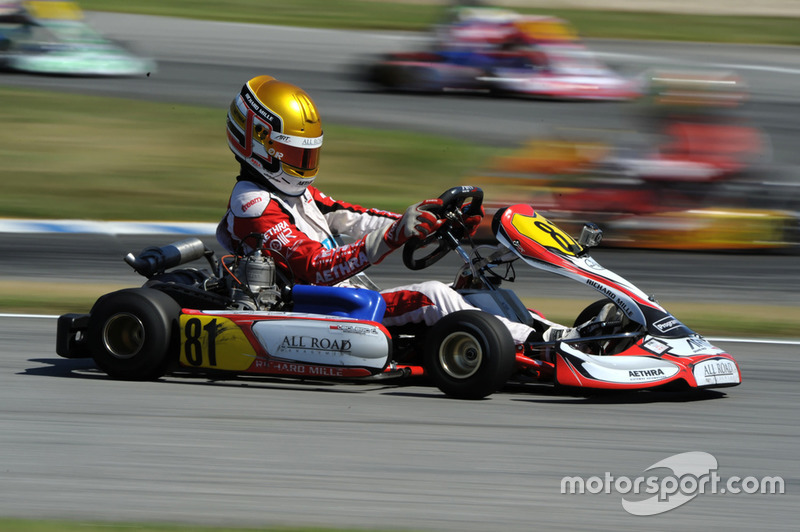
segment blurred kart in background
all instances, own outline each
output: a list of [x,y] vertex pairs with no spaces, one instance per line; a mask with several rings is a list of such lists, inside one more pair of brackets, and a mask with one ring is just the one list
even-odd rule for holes
[[82,11],[76,3],[67,1],[37,0],[38,1],[6,2],[0,3],[0,66],[1,70],[50,75],[97,76],[134,76],[148,74],[155,71],[155,61],[137,56],[122,46],[107,39],[86,23]]
[[460,8],[453,10],[452,19],[433,28],[432,42],[425,50],[390,53],[370,62],[361,75],[370,84],[388,90],[414,92],[469,91],[521,95],[545,99],[574,100],[626,100],[636,98],[639,93],[637,82],[620,75],[601,62],[579,39],[572,27],[564,20],[547,16],[524,16],[511,11],[493,8]]
[[[761,129],[746,123],[738,112],[748,93],[741,80],[730,72],[681,71],[653,71],[648,77],[648,93],[640,110],[641,130],[632,132],[583,132],[531,140],[512,155],[495,159],[482,177],[467,177],[487,191],[487,211],[512,200],[532,203],[541,213],[570,232],[588,221],[596,222],[605,232],[604,246],[680,250],[754,251],[759,250],[797,251],[800,247],[800,202],[796,181],[775,179],[769,139]],[[482,227],[478,237],[489,235],[488,227]]]
[[[478,184],[487,191],[486,210],[488,217],[511,198],[535,205],[539,212],[568,231],[574,231],[588,221],[594,221],[604,232],[603,247],[701,251],[746,251],[767,250],[796,252],[800,247],[800,216],[795,196],[785,196],[773,207],[758,200],[783,194],[780,184],[769,183],[765,188],[756,182],[722,186],[711,194],[694,193],[691,186],[672,186],[661,183],[649,183],[619,175],[602,175],[588,167],[583,175],[549,175],[540,173],[516,172],[511,158],[496,160],[491,170],[478,177],[470,176],[467,180]],[[560,140],[543,140],[528,148],[538,152],[551,148],[558,151],[570,150]],[[482,223],[476,236],[476,240],[487,240],[490,234],[489,221]],[[786,189],[786,193],[795,194],[796,190]]]

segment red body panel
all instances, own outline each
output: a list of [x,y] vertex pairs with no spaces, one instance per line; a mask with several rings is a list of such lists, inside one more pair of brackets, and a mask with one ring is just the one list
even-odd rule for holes
[[[674,365],[675,371],[671,372],[661,367],[625,370],[629,374],[626,380],[623,375],[618,379],[605,379],[594,375],[576,359],[559,352],[555,364],[556,382],[561,385],[581,388],[615,390],[633,390],[650,389],[672,384],[693,388],[701,388],[733,386],[738,384],[739,369],[734,359],[726,353],[680,357],[665,355],[660,360]],[[737,382],[723,383],[698,383],[693,370],[699,363],[723,361],[734,366]],[[657,360],[651,353],[643,351],[635,347],[625,353],[603,358],[607,359],[636,358],[644,360]]]

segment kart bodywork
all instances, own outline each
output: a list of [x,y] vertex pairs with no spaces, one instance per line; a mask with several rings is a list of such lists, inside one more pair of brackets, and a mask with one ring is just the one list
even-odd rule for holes
[[[272,260],[259,254],[218,262],[199,240],[191,239],[126,257],[126,262],[148,278],[144,287],[113,292],[99,298],[88,314],[66,314],[59,318],[56,351],[65,358],[93,357],[99,368],[113,377],[124,379],[153,379],[178,368],[185,370],[306,378],[371,380],[423,376],[452,397],[474,399],[489,396],[510,381],[543,382],[587,389],[641,390],[665,386],[680,388],[710,388],[739,385],[740,377],[735,359],[694,333],[627,281],[601,266],[587,254],[585,246],[596,244],[600,233],[589,227],[577,242],[525,204],[506,208],[494,218],[497,247],[476,246],[470,256],[462,247],[463,218],[481,207],[482,190],[471,187],[457,187],[443,194],[447,224],[424,241],[411,239],[403,251],[404,263],[412,270],[424,269],[454,250],[466,260],[452,287],[477,308],[450,313],[432,326],[385,327],[381,322],[386,306],[378,291],[361,288],[297,285],[278,286]],[[501,287],[504,272],[516,261],[573,279],[600,292],[606,299],[590,305],[575,319],[579,336],[516,346],[498,316],[533,326],[533,314],[511,290]],[[215,276],[192,268],[169,269],[205,257],[219,274]]]
[[641,389],[671,384],[698,388],[731,386],[741,383],[738,367],[732,357],[689,329],[656,302],[620,276],[604,268],[588,255],[583,247],[527,205],[512,207],[499,212],[498,241],[510,249],[528,265],[573,279],[595,289],[612,301],[617,310],[611,320],[580,327],[609,302],[602,300],[588,307],[575,321],[582,335],[577,340],[565,340],[555,343],[555,361],[546,367],[545,374],[552,370],[554,382],[564,386],[601,389]]

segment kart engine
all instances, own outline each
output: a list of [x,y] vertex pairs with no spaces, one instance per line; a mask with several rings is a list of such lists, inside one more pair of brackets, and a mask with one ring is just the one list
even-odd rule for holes
[[243,310],[261,310],[268,309],[275,305],[281,298],[281,293],[276,283],[276,270],[274,260],[268,256],[264,256],[259,250],[239,259],[235,267],[233,276],[228,277],[234,307]]
[[[185,307],[239,310],[267,310],[279,305],[282,298],[281,290],[276,283],[276,267],[273,259],[257,251],[249,255],[235,257],[229,262],[218,262],[214,257],[214,253],[197,238],[190,238],[166,246],[145,248],[137,257],[130,252],[124,260],[140,274],[148,278],[147,286],[154,287],[168,294]],[[195,268],[177,268],[204,257],[212,268],[213,273]]]

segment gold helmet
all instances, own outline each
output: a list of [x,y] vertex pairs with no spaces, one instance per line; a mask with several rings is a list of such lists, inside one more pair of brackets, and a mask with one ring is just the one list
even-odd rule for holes
[[314,182],[319,166],[319,158],[323,137],[321,122],[317,108],[306,92],[296,86],[265,75],[249,80],[231,104],[227,117],[227,137],[229,146],[237,158],[282,193],[293,196],[299,196]]

